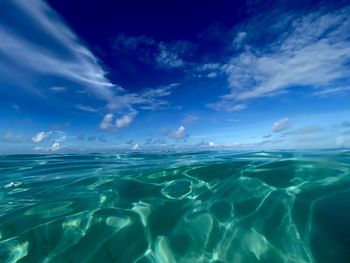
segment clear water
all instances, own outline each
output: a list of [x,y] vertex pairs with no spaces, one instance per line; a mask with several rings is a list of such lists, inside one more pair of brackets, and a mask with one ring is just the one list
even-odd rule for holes
[[76,155],[16,155],[0,156],[0,262],[155,262],[159,263],[178,262],[350,262],[350,152],[342,151],[303,152],[240,153],[229,152],[96,154]]

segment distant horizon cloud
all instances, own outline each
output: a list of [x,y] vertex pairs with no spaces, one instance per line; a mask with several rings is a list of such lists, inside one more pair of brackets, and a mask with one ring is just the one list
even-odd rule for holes
[[186,130],[184,126],[180,126],[177,130],[170,132],[168,136],[170,137],[168,138],[171,138],[175,140],[182,140],[188,137],[189,136],[186,132]]

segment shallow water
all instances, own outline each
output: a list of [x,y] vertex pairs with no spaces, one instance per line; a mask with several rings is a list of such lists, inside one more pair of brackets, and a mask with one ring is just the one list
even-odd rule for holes
[[350,262],[350,151],[322,151],[317,152],[249,152],[145,153],[66,155],[16,155],[0,156],[0,262],[150,262],[165,263],[170,262],[319,262]]

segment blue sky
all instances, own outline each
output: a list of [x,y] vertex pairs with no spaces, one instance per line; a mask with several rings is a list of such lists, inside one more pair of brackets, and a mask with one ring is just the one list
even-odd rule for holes
[[101,1],[11,0],[0,2],[0,153],[108,151],[123,149],[145,150],[158,149],[195,149],[216,148],[264,150],[269,149],[328,148],[350,147],[350,4],[346,1],[256,1],[171,1],[161,4],[156,1]]

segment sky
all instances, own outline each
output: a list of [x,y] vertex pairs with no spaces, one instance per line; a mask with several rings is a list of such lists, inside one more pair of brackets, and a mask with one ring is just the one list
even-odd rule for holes
[[258,0],[238,1],[219,0],[215,1],[137,1],[23,0],[0,1],[0,154],[31,153],[87,152],[131,150],[224,149],[247,150],[350,148],[350,1],[262,1]]

